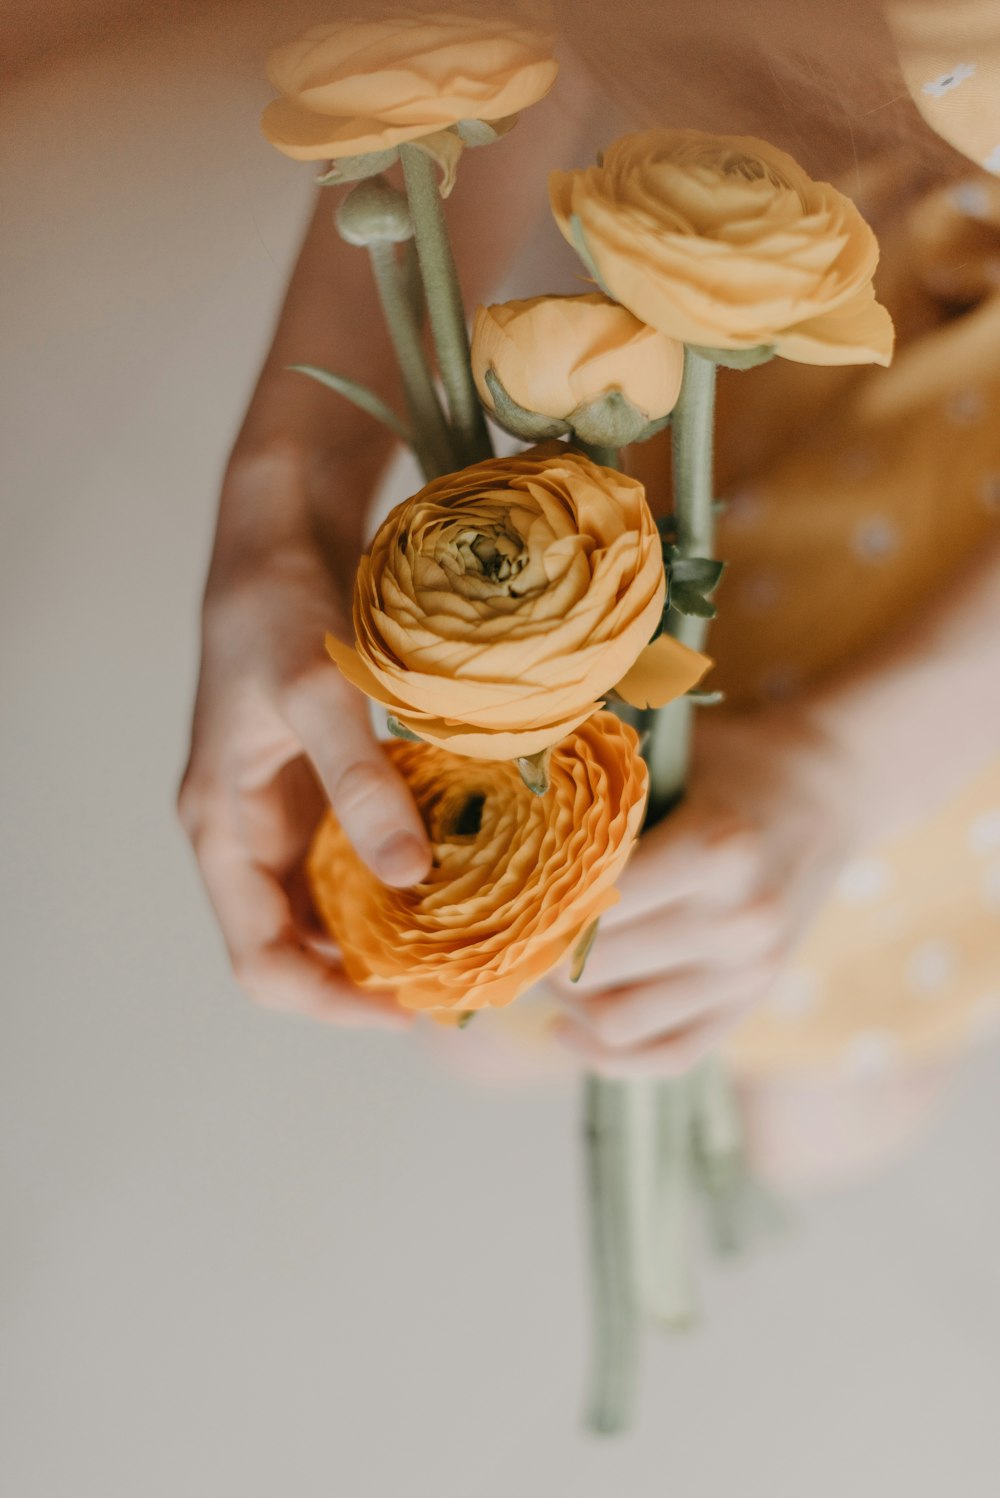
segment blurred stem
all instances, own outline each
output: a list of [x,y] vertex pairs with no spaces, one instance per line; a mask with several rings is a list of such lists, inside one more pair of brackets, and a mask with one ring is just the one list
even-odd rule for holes
[[717,1253],[730,1255],[740,1253],[752,1234],[751,1218],[754,1201],[743,1151],[742,1128],[737,1098],[726,1069],[711,1057],[691,1074],[693,1106],[693,1142],[698,1174],[705,1193],[708,1227]]
[[592,1324],[593,1345],[591,1381],[587,1407],[587,1427],[599,1434],[619,1434],[630,1426],[634,1401],[638,1347],[638,1312],[633,1273],[634,1256],[630,1236],[632,1218],[629,1206],[629,1132],[627,1126],[628,1084],[588,1076],[585,1083],[584,1102],[589,1222],[594,1314]]
[[692,1253],[691,1228],[693,1201],[694,1132],[694,1096],[692,1078],[685,1076],[657,1085],[655,1103],[655,1154],[650,1221],[651,1242],[655,1251],[650,1255],[646,1310],[660,1323],[674,1330],[688,1329],[698,1318],[698,1302]]
[[371,243],[368,247],[375,282],[400,371],[414,432],[414,449],[426,479],[434,478],[456,467],[457,458],[452,449],[452,436],[445,421],[424,352],[420,329],[407,283],[405,267],[400,261],[394,244],[382,241]]
[[[698,1313],[690,1244],[695,1138],[695,1098],[705,1107],[727,1095],[721,1062],[713,1058],[704,1064],[703,1081],[697,1090],[687,1077],[656,1084],[656,1155],[650,1187],[654,1196],[645,1214],[650,1224],[651,1241],[643,1246],[644,1284],[647,1308],[656,1319],[672,1326],[691,1325]],[[672,451],[677,548],[682,557],[712,557],[714,512],[713,453],[716,365],[687,346],[681,392],[672,417]],[[663,819],[681,799],[689,763],[694,704],[683,696],[647,717],[649,736],[645,755],[650,769],[650,796],[646,827]],[[672,612],[667,625],[673,635],[694,650],[705,647],[707,620]],[[701,1119],[712,1132],[712,1117]]]
[[493,450],[471,371],[468,334],[457,272],[448,237],[436,176],[436,167],[430,156],[415,145],[402,144],[400,154],[431,326],[460,463],[469,464],[490,456]]

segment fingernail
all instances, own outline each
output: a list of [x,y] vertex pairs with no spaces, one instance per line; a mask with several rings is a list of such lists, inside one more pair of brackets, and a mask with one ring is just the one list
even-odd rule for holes
[[394,835],[377,850],[374,860],[375,871],[384,882],[394,886],[405,887],[416,883],[426,874],[429,864],[429,857],[426,847],[411,833],[400,833]]

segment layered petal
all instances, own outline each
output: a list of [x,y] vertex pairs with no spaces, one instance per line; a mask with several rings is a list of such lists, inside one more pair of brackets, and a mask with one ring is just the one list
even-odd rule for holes
[[[556,743],[598,708],[607,692],[626,677],[655,632],[662,615],[665,588],[660,537],[639,482],[555,443],[552,448],[485,462],[434,481],[389,514],[359,566],[354,593],[354,646],[329,638],[328,651],[342,673],[421,738],[479,759],[503,759],[536,753]],[[654,694],[666,701],[693,686],[709,665],[706,659],[670,638],[657,642]]]
[[613,393],[620,394],[651,422],[667,415],[677,402],[683,370],[683,349],[677,342],[640,321],[625,308],[599,292],[570,296],[543,296],[477,308],[472,337],[472,367],[480,397],[489,411],[495,407],[485,375],[492,371],[512,401],[530,412],[566,420],[577,410]]
[[623,137],[606,152],[599,167],[551,174],[550,199],[560,231],[583,255],[604,290],[643,321],[685,344],[738,351],[764,345],[793,360],[820,364],[889,362],[893,330],[888,315],[875,301],[872,279],[879,255],[875,236],[851,202],[828,183],[814,182],[786,153],[750,137],[714,136],[691,130],[653,130]]
[[568,954],[587,927],[617,899],[614,886],[641,828],[648,780],[634,731],[610,713],[596,713],[554,750],[549,761],[549,791],[537,797],[525,787],[514,764],[473,762],[427,744],[394,742],[385,749],[407,782],[424,819],[433,848],[433,866],[426,880],[409,890],[387,889],[360,860],[331,812],[321,825],[309,853],[307,872],[316,910],[341,949],[347,974],[363,989],[391,991],[402,1006],[447,1016],[509,1003]]
[[545,95],[557,72],[551,33],[487,15],[438,13],[401,14],[378,21],[339,20],[314,27],[299,38],[274,49],[268,60],[268,77],[282,96],[266,108],[261,124],[265,135],[279,150],[296,159],[334,159],[362,155],[451,129],[462,120],[505,121]]

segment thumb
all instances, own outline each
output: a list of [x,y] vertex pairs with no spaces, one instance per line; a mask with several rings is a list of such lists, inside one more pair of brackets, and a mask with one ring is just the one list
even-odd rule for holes
[[421,880],[431,868],[431,851],[426,832],[407,785],[380,746],[371,726],[367,701],[327,663],[299,679],[283,698],[284,716],[314,768],[343,829],[360,857],[385,884],[405,888]]

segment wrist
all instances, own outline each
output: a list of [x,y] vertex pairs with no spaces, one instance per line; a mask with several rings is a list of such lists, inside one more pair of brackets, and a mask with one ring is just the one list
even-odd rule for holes
[[788,775],[807,804],[826,808],[826,819],[843,858],[848,859],[859,853],[871,839],[871,819],[863,764],[859,760],[850,737],[841,731],[842,726],[835,714],[830,714],[821,698],[806,696],[796,702],[767,710],[776,753],[780,754],[786,767],[782,780]]
[[885,682],[880,694],[878,681],[850,679],[821,688],[802,703],[803,713],[818,741],[825,746],[825,752],[842,786],[845,827],[855,854],[901,830],[934,799],[918,724],[907,721],[912,704],[895,700],[890,683]]

